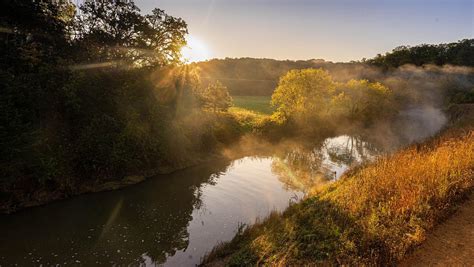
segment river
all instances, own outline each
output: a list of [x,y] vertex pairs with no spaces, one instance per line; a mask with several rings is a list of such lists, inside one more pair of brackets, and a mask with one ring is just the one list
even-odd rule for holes
[[314,185],[330,182],[337,178],[349,167],[374,158],[381,151],[365,141],[349,136],[340,136],[325,139],[310,146],[293,146],[289,149],[277,150],[273,154],[247,156],[234,160],[221,160],[186,169],[167,175],[158,175],[138,184],[121,190],[84,195],[19,212],[14,215],[0,215],[0,265],[98,265],[194,266],[200,262],[201,258],[217,244],[231,240],[240,226],[249,224],[266,217],[271,211],[282,211],[289,205],[302,199]]

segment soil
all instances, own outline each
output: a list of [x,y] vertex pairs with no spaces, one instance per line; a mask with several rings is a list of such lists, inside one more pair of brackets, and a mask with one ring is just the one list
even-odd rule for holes
[[443,223],[437,226],[431,234],[430,233],[424,243],[401,263],[400,266],[474,266],[474,194],[471,194],[467,201],[463,203],[455,213]]

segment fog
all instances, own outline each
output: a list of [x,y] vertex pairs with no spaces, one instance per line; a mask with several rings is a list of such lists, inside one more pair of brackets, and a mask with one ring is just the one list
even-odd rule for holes
[[[333,121],[333,125],[336,129],[331,132],[303,138],[300,134],[307,128],[323,128],[327,125],[312,125],[306,120],[297,122],[302,131],[297,131],[296,136],[290,135],[279,141],[277,150],[295,146],[294,142],[306,143],[308,139],[312,140],[347,134],[353,136],[357,136],[370,142],[388,151],[393,151],[401,147],[415,142],[419,142],[440,132],[449,120],[449,111],[450,99],[455,92],[465,92],[474,89],[474,69],[470,67],[425,65],[425,66],[404,65],[396,69],[387,70],[361,63],[338,63],[318,62],[312,67],[326,69],[336,82],[346,82],[352,79],[366,79],[372,82],[380,82],[389,88],[394,96],[397,113],[393,118],[380,120],[371,125],[361,125],[355,122],[347,121]],[[268,153],[275,144],[268,143],[261,140],[247,139],[242,140],[235,148],[222,152],[227,155],[237,153],[235,152],[246,154],[245,151],[259,151]],[[264,72],[267,67],[260,65],[257,73]],[[247,81],[250,76],[246,75]]]
[[335,80],[339,82],[345,82],[352,79],[365,79],[375,82],[380,82],[385,85],[393,92],[399,111],[394,121],[379,122],[363,131],[370,133],[371,138],[382,142],[388,147],[395,147],[405,144],[420,141],[435,134],[441,130],[449,120],[449,112],[450,98],[457,92],[465,92],[474,89],[474,68],[448,65],[443,66],[427,65],[423,66],[405,65],[393,70],[385,70],[364,64],[354,63],[352,64],[323,64],[322,68],[327,68]]

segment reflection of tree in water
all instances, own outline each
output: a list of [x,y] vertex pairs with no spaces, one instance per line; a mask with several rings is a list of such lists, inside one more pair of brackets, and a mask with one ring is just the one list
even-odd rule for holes
[[[167,182],[157,183],[161,187],[156,190],[148,190],[146,195],[137,194],[143,198],[132,202],[145,204],[141,207],[135,207],[138,212],[124,213],[131,216],[141,214],[142,218],[138,224],[135,218],[131,218],[133,227],[129,236],[133,237],[137,241],[143,243],[136,246],[133,244],[127,245],[123,243],[119,245],[128,251],[136,251],[131,256],[129,262],[132,263],[144,253],[156,264],[164,263],[167,257],[173,256],[177,251],[187,249],[189,242],[189,234],[187,230],[187,226],[192,219],[192,213],[195,208],[201,207],[202,203],[202,192],[201,188],[203,184],[214,184],[219,175],[227,169],[228,162],[222,163],[201,166],[174,174],[166,177]],[[124,263],[128,261],[120,261]]]
[[322,164],[322,154],[320,149],[312,149],[306,146],[295,146],[292,149],[280,151],[277,154],[272,163],[272,172],[278,175],[280,181],[292,189],[305,192],[317,184],[325,181],[326,179],[323,174],[321,166]]
[[344,170],[348,167],[374,158],[380,151],[372,144],[363,140],[361,137],[351,136],[340,136],[326,139],[322,142],[310,145],[296,145],[286,150],[278,152],[272,164],[272,171],[278,175],[280,180],[290,188],[296,190],[307,192],[312,188],[332,180],[336,177],[336,171]]
[[361,136],[340,136],[340,137],[328,139],[324,143],[324,148],[327,154],[329,160],[333,163],[341,165],[351,166],[354,164],[360,163],[372,159],[374,155],[380,153],[379,149],[376,148],[373,144],[363,140]]
[[157,264],[164,263],[167,257],[173,255],[180,250],[186,249],[189,243],[189,235],[187,227],[192,218],[192,213],[195,208],[200,206],[202,193],[200,189],[203,184],[214,183],[220,173],[228,167],[229,162],[214,162],[213,164],[205,165],[148,180],[141,184],[122,190],[82,197],[10,216],[0,219],[0,238],[10,245],[0,248],[1,255],[5,255],[1,262],[7,265],[19,264],[24,265],[33,263],[47,265],[79,263],[84,265],[111,264],[128,265],[149,262]]

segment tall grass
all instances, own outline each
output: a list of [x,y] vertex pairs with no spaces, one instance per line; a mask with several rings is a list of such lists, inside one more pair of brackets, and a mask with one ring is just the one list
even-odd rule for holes
[[293,205],[281,214],[275,214],[240,233],[230,242],[217,247],[203,262],[211,265],[216,259],[223,260],[230,265],[269,264],[291,265],[310,264],[392,264],[403,258],[409,251],[424,240],[427,232],[450,212],[465,194],[471,191],[474,186],[474,130],[449,132],[418,145],[414,145],[387,157],[382,158],[371,164],[351,171],[338,181],[301,202]]
[[345,212],[358,219],[357,223],[367,235],[380,241],[387,250],[387,256],[389,260],[401,259],[410,248],[424,240],[427,231],[433,227],[450,209],[457,200],[474,186],[474,132],[470,131],[460,136],[447,134],[439,138],[431,140],[422,145],[415,145],[389,157],[380,159],[374,164],[354,172],[329,188],[323,194],[323,198],[333,202]]

